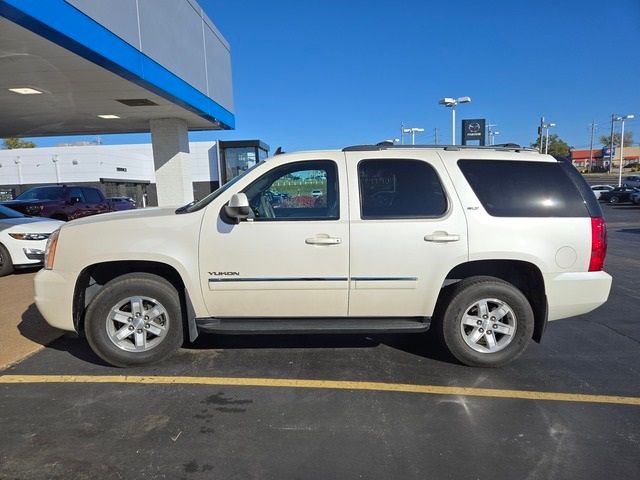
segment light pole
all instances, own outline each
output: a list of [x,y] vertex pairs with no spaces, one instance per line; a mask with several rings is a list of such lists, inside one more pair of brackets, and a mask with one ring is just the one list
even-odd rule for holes
[[548,153],[549,135],[549,129],[553,127],[557,127],[555,123],[549,123],[547,124],[543,124],[543,129],[546,129],[545,151],[545,155],[546,154]]
[[489,145],[493,145],[494,141],[494,135],[497,134],[493,131],[492,127],[498,126],[495,124],[488,124],[487,127],[489,141]]
[[624,124],[625,120],[635,118],[633,114],[629,114],[627,115],[618,117],[614,120],[621,122],[620,155],[619,178],[618,188],[622,186],[622,175],[623,165],[624,155],[623,157],[624,149]]
[[492,134],[491,141],[491,145],[494,145],[495,143],[495,136],[499,135],[501,133],[498,131],[493,131]]
[[406,133],[410,133],[412,136],[412,145],[415,145],[415,134],[424,132],[424,128],[414,127],[410,127],[412,128],[405,128],[403,132]]
[[439,104],[446,107],[450,107],[452,111],[452,145],[456,145],[456,135],[455,128],[456,122],[455,115],[456,107],[458,104],[471,102],[471,98],[467,96],[462,97],[455,98],[446,97],[440,100]]

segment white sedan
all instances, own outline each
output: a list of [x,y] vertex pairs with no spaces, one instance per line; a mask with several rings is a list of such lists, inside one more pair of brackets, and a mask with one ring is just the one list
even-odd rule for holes
[[58,229],[65,222],[39,217],[29,217],[9,208],[0,205],[0,277],[12,273],[15,267],[36,266],[42,264],[47,240],[51,233]]
[[596,199],[599,199],[602,192],[609,191],[613,190],[614,187],[610,185],[592,185],[591,188],[595,195]]

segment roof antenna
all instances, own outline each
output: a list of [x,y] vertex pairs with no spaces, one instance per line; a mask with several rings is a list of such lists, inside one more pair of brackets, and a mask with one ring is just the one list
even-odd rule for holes
[[287,153],[283,151],[281,146],[279,146],[276,150],[274,154],[274,156],[276,155],[280,155],[285,153]]

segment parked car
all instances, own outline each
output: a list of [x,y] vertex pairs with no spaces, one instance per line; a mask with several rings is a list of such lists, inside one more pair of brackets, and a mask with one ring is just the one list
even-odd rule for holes
[[109,197],[106,199],[109,205],[109,211],[118,211],[136,209],[136,204],[135,200],[129,197]]
[[311,193],[312,196],[315,197],[319,197],[323,195],[323,194],[321,190],[313,190]]
[[611,191],[614,187],[610,185],[595,185],[591,186],[591,188],[592,192],[593,191],[596,198],[596,199],[600,199],[601,193],[609,191]]
[[[203,199],[178,208],[151,208],[71,221],[49,238],[44,268],[35,277],[35,303],[47,322],[58,328],[83,333],[96,355],[116,366],[148,364],[168,357],[183,344],[183,331],[192,342],[200,333],[421,333],[433,328],[447,350],[462,364],[497,368],[519,357],[531,339],[540,341],[547,322],[588,313],[606,302],[613,279],[603,271],[607,244],[606,227],[601,208],[584,179],[571,164],[533,150],[512,145],[480,148],[373,145],[349,147],[342,150],[281,154],[258,164]],[[292,202],[275,209],[270,203],[272,187],[293,176],[304,178],[322,171],[324,201]]]
[[37,266],[42,264],[47,240],[53,231],[57,230],[64,222],[35,217],[28,217],[21,213],[0,205],[0,277],[12,273],[14,268],[21,267]]
[[616,187],[609,191],[602,192],[599,198],[600,201],[608,202],[612,204],[623,203],[627,203],[631,201],[631,194],[640,190],[632,187],[622,186],[624,187]]
[[636,175],[634,176],[626,176],[623,183],[627,186],[632,187],[640,187],[640,176]]
[[103,194],[98,188],[59,185],[53,186],[34,187],[24,192],[11,201],[0,202],[0,204],[30,216],[41,216],[63,221],[67,221],[91,215],[110,212],[109,204]]

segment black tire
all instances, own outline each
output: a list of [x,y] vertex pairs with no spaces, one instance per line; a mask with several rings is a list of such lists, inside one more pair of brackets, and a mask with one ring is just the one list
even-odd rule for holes
[[[156,275],[145,273],[131,273],[119,277],[107,283],[92,300],[86,312],[85,321],[85,333],[90,346],[98,356],[110,364],[119,367],[151,364],[165,359],[174,353],[183,343],[183,324],[180,299],[178,293],[171,283]],[[129,326],[124,322],[134,318],[134,314],[127,320],[113,320],[113,309],[122,304],[132,297],[143,297],[142,308],[148,307],[136,321],[145,325]],[[162,335],[153,336],[152,330],[144,330],[148,325],[144,314],[151,311],[153,304],[151,300],[163,307],[166,314],[159,316],[157,321],[149,320],[152,329],[165,331]],[[125,328],[132,328],[132,337],[121,339],[118,346],[112,338],[119,328],[126,334]],[[139,334],[145,338],[144,345],[151,344],[146,350],[128,351],[124,348],[134,348]],[[133,313],[134,306],[132,301],[120,308]]]
[[0,277],[5,276],[11,274],[14,270],[14,266],[10,255],[8,251],[4,246],[5,245],[0,244]]
[[[528,301],[521,291],[509,283],[494,277],[478,276],[463,280],[454,285],[442,306],[436,312],[435,324],[436,330],[444,347],[459,361],[467,366],[486,367],[498,367],[506,365],[517,358],[524,352],[533,333],[534,323],[534,314]],[[494,299],[505,304],[512,311],[505,316],[516,331],[510,336],[488,330],[491,325],[473,326],[463,325],[463,320],[467,313],[472,312],[472,306],[485,300],[489,300],[488,305],[498,305]],[[466,343],[476,330],[485,332],[479,340],[487,345],[484,352],[478,351]],[[489,352],[488,335],[493,335],[493,340],[505,344],[498,351]],[[475,348],[483,349],[482,343],[476,343]],[[490,317],[485,321],[493,324],[494,320]],[[469,331],[466,341],[464,331]],[[499,328],[508,328],[501,323]],[[483,321],[480,314],[477,321]]]

